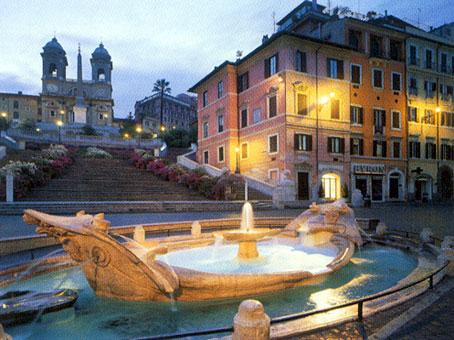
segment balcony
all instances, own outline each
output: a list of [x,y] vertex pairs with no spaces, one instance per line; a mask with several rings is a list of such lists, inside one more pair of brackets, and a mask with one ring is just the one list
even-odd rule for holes
[[450,74],[454,74],[454,72],[453,68],[447,65],[439,65],[439,72],[441,73]]
[[379,58],[384,59],[386,57],[384,51],[379,49],[371,49],[370,52],[370,58]]
[[379,134],[384,135],[384,130],[385,132],[384,126],[376,125],[374,125],[374,134]]
[[435,93],[432,91],[426,91],[425,96],[425,98],[429,99],[433,99],[435,97]]
[[441,96],[440,96],[442,101],[444,101],[448,102],[452,101],[452,95],[450,94],[441,94]]
[[425,61],[424,64],[424,68],[427,69],[436,71],[437,70],[437,66],[436,63],[432,62]]
[[416,96],[418,96],[418,88],[413,87],[409,87],[409,95]]

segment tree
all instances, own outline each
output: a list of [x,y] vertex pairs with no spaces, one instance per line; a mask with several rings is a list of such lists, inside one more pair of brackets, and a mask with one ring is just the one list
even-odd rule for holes
[[153,88],[153,92],[161,94],[160,95],[160,129],[162,132],[163,124],[163,102],[164,94],[170,94],[171,92],[170,83],[163,78],[164,79],[158,79],[155,83]]
[[97,136],[98,134],[96,130],[96,129],[89,125],[84,125],[82,128],[82,134],[88,136]]
[[169,147],[172,147],[181,148],[190,146],[191,140],[190,142],[190,137],[189,132],[183,129],[174,129],[167,131],[160,134],[160,138],[164,140]]

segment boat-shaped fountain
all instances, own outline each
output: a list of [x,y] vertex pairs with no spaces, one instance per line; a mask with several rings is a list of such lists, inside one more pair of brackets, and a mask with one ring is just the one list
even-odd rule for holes
[[55,237],[74,261],[80,264],[89,284],[98,296],[130,301],[191,301],[246,297],[311,284],[341,268],[349,262],[357,245],[362,243],[353,212],[343,201],[319,206],[313,205],[284,229],[254,228],[252,206],[247,202],[243,208],[242,221],[240,229],[207,233],[201,233],[196,230],[191,236],[177,236],[155,239],[145,239],[143,229],[137,228],[134,239],[124,238],[121,242],[109,229],[110,223],[106,221],[103,214],[92,216],[82,212],[73,217],[59,217],[32,210],[25,210],[24,220],[28,223],[37,225],[37,232]]

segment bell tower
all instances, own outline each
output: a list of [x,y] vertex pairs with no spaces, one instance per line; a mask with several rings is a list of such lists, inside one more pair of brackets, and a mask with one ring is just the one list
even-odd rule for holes
[[43,84],[43,93],[47,92],[47,83],[53,83],[57,80],[63,81],[66,80],[66,68],[68,64],[66,56],[66,53],[55,37],[45,45],[41,54],[43,63],[42,78]]
[[104,47],[103,43],[100,44],[95,50],[92,54],[91,62],[92,70],[92,80],[96,82],[100,82],[111,83],[111,74],[113,67],[112,60],[111,62],[111,57],[108,52]]

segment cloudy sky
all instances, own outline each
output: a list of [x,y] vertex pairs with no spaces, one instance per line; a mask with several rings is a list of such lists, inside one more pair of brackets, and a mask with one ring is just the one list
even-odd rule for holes
[[[70,78],[76,78],[76,66],[77,44],[81,43],[85,79],[90,75],[89,57],[101,40],[113,58],[113,83],[116,117],[123,117],[133,110],[134,102],[150,94],[155,80],[163,77],[170,81],[173,95],[183,92],[226,59],[234,60],[237,49],[248,52],[258,46],[263,35],[273,33],[273,11],[278,21],[303,0],[136,0],[132,1],[118,0],[99,1],[91,0],[0,0],[0,92],[11,92],[22,91],[29,94],[38,94],[41,89],[41,47],[55,35],[66,51],[69,64],[66,75]],[[370,10],[398,15],[416,24],[418,20],[428,26],[437,26],[454,20],[454,0],[330,0],[331,6],[342,5],[364,13]],[[319,0],[319,4],[328,5],[328,0]]]

